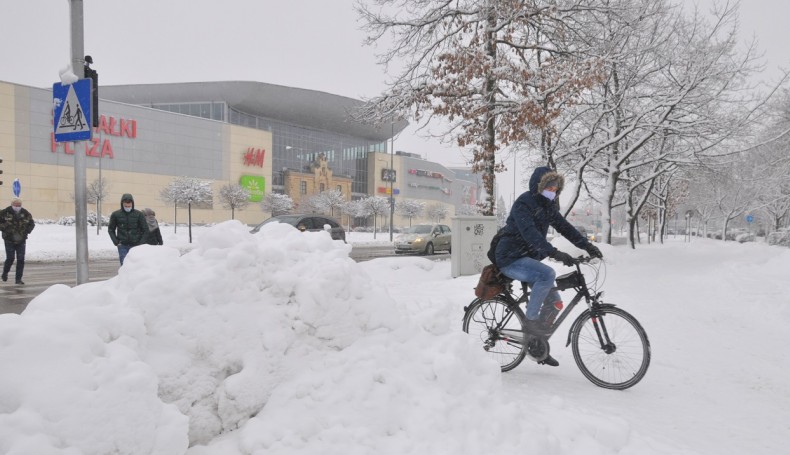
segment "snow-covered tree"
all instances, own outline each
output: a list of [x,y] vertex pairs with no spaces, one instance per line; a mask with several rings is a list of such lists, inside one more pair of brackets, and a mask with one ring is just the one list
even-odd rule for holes
[[[86,197],[88,203],[92,203],[96,205],[96,213],[101,215],[101,204],[106,198],[108,194],[109,185],[104,177],[98,178],[86,186]],[[97,229],[97,236],[100,232],[103,218],[102,216],[97,216],[98,223],[96,223]]]
[[159,193],[165,202],[173,203],[175,208],[178,203],[187,204],[188,212],[189,243],[192,243],[192,223],[191,210],[193,206],[210,206],[213,200],[212,182],[190,177],[177,177],[164,189]]
[[263,211],[270,212],[275,216],[286,214],[291,212],[294,207],[294,202],[292,198],[286,194],[272,193],[271,192],[266,195],[261,203],[261,207]]
[[174,228],[174,233],[177,233],[177,212],[179,200],[179,194],[175,185],[175,181],[173,181],[164,188],[160,190],[160,199],[167,205],[172,205],[174,209],[174,220],[173,224]]
[[218,197],[223,207],[232,211],[232,219],[235,219],[235,209],[242,209],[249,205],[250,191],[238,184],[225,184],[219,190]]
[[346,214],[348,220],[347,231],[351,233],[351,220],[354,218],[366,218],[371,215],[366,205],[362,203],[362,200],[353,200],[351,201],[346,201],[341,208],[342,213]]
[[374,222],[374,239],[376,238],[377,224],[377,217],[384,214],[388,214],[390,209],[390,200],[387,198],[376,196],[371,196],[366,198],[361,199],[360,202],[365,208],[365,212],[373,216]]
[[409,225],[411,228],[412,222],[412,218],[416,217],[421,215],[425,208],[425,202],[411,199],[402,199],[397,201],[396,205],[395,210],[399,215],[404,216],[409,218]]
[[504,198],[500,195],[497,205],[496,215],[497,219],[497,226],[501,228],[506,224],[507,216],[508,218],[509,211],[504,201]]
[[439,203],[434,203],[427,206],[426,211],[427,216],[432,220],[438,223],[443,219],[449,214],[449,210],[447,206],[443,204]]
[[310,198],[309,204],[315,211],[333,216],[335,216],[335,210],[338,210],[347,202],[343,196],[341,191],[336,189],[324,191]]

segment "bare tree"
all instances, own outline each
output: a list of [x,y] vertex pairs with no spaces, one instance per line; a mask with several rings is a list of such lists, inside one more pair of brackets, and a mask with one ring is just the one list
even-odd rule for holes
[[579,92],[596,81],[599,70],[598,61],[572,52],[572,39],[584,26],[578,20],[586,18],[586,14],[576,14],[604,7],[593,0],[578,0],[571,2],[542,2],[515,0],[373,0],[376,9],[359,1],[357,8],[369,32],[368,44],[373,44],[386,35],[392,39],[392,46],[380,56],[380,63],[386,65],[401,61],[406,62],[388,90],[372,100],[366,109],[357,114],[358,119],[380,124],[413,114],[416,119],[440,117],[449,123],[446,133],[461,147],[472,147],[472,170],[482,173],[487,197],[482,211],[486,216],[495,212],[494,188],[495,173],[505,168],[496,158],[497,151],[509,144],[527,140],[530,128],[546,128],[561,112],[561,107],[575,98]]
[[249,205],[250,191],[238,184],[225,184],[219,190],[218,197],[223,207],[232,211],[232,219],[235,219],[235,209],[242,209]]
[[[601,180],[599,200],[603,208],[604,240],[611,242],[611,214],[614,207],[630,203],[634,222],[653,188],[652,181],[675,167],[693,165],[700,160],[731,153],[754,125],[763,109],[764,96],[751,90],[748,79],[758,68],[754,46],[749,47],[742,53],[737,53],[736,30],[737,11],[730,7],[723,11],[712,25],[697,16],[687,17],[663,0],[622,0],[622,4],[631,7],[622,9],[620,14],[605,14],[606,21],[600,23],[601,39],[593,48],[602,50],[607,56],[607,78],[599,88],[590,92],[586,109],[574,113],[574,141],[566,137],[565,150],[557,159],[575,174],[575,186],[570,190],[576,199],[580,190],[592,180]],[[627,192],[617,191],[620,183],[626,184]]]

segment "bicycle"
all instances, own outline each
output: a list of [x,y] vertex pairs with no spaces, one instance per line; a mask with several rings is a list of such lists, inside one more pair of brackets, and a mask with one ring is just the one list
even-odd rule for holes
[[[555,290],[562,291],[569,289],[576,289],[576,294],[550,325],[545,336],[535,336],[525,330],[526,317],[519,305],[529,300],[528,283],[522,283],[523,294],[519,297],[513,294],[512,280],[504,277],[507,281],[502,292],[490,300],[476,299],[464,309],[463,329],[466,333],[477,334],[483,344],[483,349],[497,359],[503,372],[509,371],[517,366],[527,357],[539,363],[550,355],[548,341],[583,297],[588,307],[575,319],[568,332],[566,346],[571,345],[575,362],[584,376],[596,385],[604,388],[622,390],[634,386],[645,376],[650,362],[651,353],[649,341],[645,331],[636,319],[626,311],[602,300],[603,291],[597,291],[597,286],[603,260],[596,263],[589,257],[578,257],[574,262],[576,270],[557,277]],[[591,290],[581,269],[582,264],[589,266],[595,274]]]

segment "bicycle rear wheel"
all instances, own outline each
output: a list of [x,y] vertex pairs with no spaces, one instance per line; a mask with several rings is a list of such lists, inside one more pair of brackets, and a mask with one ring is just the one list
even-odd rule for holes
[[595,310],[595,318],[589,309],[583,312],[576,320],[571,328],[571,343],[575,362],[585,377],[595,384],[604,388],[622,390],[633,386],[644,377],[649,366],[651,354],[649,341],[644,330],[635,318],[625,311],[613,306],[605,306]]
[[503,372],[511,370],[521,363],[526,354],[523,342],[524,326],[524,315],[518,307],[511,307],[504,301],[496,299],[490,300],[483,300],[477,299],[467,309],[463,322],[463,331],[479,338],[484,350],[493,356],[498,362]]

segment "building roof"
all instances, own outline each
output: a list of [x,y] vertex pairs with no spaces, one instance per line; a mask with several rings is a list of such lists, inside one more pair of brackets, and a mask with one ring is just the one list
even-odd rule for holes
[[[250,81],[220,81],[218,82],[195,82],[101,86],[99,98],[137,105],[148,106],[165,103],[212,102],[224,102],[234,109],[243,113],[315,129],[340,133],[371,140],[384,141],[392,137],[392,125],[375,126],[359,123],[350,118],[351,109],[364,105],[364,101],[318,91]],[[409,124],[404,119],[395,123],[393,131],[397,134]]]

